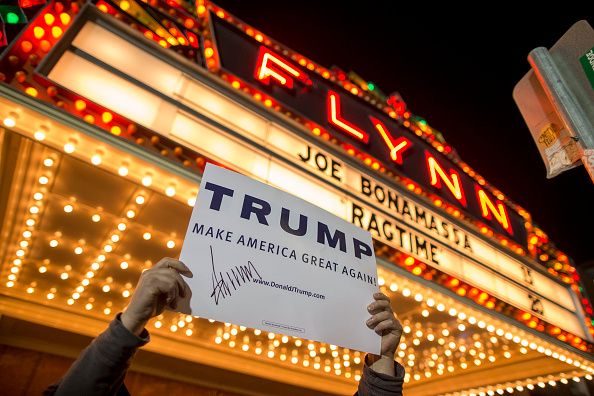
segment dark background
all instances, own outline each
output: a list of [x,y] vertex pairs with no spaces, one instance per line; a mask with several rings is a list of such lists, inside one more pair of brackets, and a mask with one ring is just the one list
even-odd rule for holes
[[411,10],[402,8],[400,2],[358,2],[310,1],[289,2],[217,0],[216,3],[242,20],[296,51],[327,67],[335,65],[347,71],[352,70],[368,81],[372,81],[385,93],[400,92],[412,112],[427,119],[429,125],[439,130],[465,161],[496,187],[531,213],[534,221],[545,231],[561,250],[568,254],[578,266],[594,259],[594,187],[584,167],[572,169],[552,179],[547,179],[544,165],[527,127],[512,97],[513,87],[529,69],[527,55],[534,48],[540,46],[550,48],[574,22],[584,18],[594,25],[594,14],[580,13],[560,15],[557,9],[554,15],[521,15],[501,10],[464,10],[444,9],[440,18],[434,9],[431,16],[424,9]]

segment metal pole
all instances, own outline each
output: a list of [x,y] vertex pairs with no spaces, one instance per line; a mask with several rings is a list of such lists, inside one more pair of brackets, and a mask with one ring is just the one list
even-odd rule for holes
[[547,49],[543,47],[537,47],[529,53],[528,60],[543,89],[550,101],[554,106],[559,116],[571,134],[578,139],[582,149],[594,149],[594,129],[582,107],[569,89],[553,59]]

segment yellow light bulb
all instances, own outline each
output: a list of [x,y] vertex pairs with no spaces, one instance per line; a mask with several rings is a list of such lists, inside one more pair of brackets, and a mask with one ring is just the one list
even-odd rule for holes
[[100,165],[102,163],[102,159],[101,155],[97,154],[94,154],[91,158],[91,163],[96,166]]

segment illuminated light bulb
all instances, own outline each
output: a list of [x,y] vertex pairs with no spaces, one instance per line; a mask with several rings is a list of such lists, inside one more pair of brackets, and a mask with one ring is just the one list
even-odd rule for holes
[[106,293],[110,291],[111,289],[109,285],[105,285],[102,287],[102,291]]
[[63,280],[67,280],[69,277],[68,273],[64,272],[60,275],[60,278]]
[[419,302],[423,300],[423,298],[422,294],[418,293],[414,296],[415,301]]
[[408,297],[412,294],[411,293],[410,289],[406,288],[402,290],[402,294],[404,297]]
[[171,240],[167,241],[167,244],[166,244],[168,248],[172,249],[174,248],[176,244],[175,245],[175,241]]
[[446,309],[445,308],[444,304],[439,303],[438,305],[437,303],[436,309],[441,312],[442,312]]
[[34,200],[38,201],[43,199],[43,193],[39,192],[36,192],[33,196]]
[[80,298],[80,293],[76,292],[72,294],[72,299],[76,300]]
[[110,239],[111,239],[112,242],[116,243],[120,240],[120,236],[116,234],[113,234]]
[[85,276],[88,278],[93,278],[95,274],[94,273],[93,271],[88,271]]
[[95,271],[99,270],[100,267],[99,263],[95,262],[93,264],[92,262],[91,269]]
[[54,240],[50,240],[49,245],[53,248],[58,246],[59,242],[57,240],[53,239]]
[[465,331],[466,327],[464,324],[459,324],[458,326],[458,330],[462,332],[463,331]]
[[123,165],[118,168],[118,174],[123,177],[127,176],[129,172],[128,168],[125,166]]
[[22,248],[25,248],[30,244],[26,241],[22,241],[21,240],[20,245]]
[[121,129],[119,126],[115,125],[110,128],[110,132],[114,135],[118,136],[120,135],[122,130]]
[[85,278],[85,280],[84,278],[81,282],[81,284],[84,286],[88,286],[90,284],[90,280]]
[[13,264],[16,265],[20,265],[22,264],[22,260],[20,259],[15,259],[14,261],[13,259]]
[[50,300],[55,298],[55,294],[50,292],[50,294],[49,292],[46,296],[46,298]]
[[33,31],[34,37],[39,40],[40,39],[45,35],[45,31],[42,27],[38,26],[33,29]]
[[25,253],[24,250],[20,249],[18,250],[17,250],[15,254],[19,257],[23,257]]
[[136,214],[134,210],[131,209],[126,212],[126,216],[131,219],[134,218]]
[[158,329],[162,327],[162,322],[158,321],[157,320],[154,324],[154,327]]
[[107,111],[102,113],[102,120],[104,123],[108,123],[112,121],[113,117],[113,116],[109,111],[108,113]]
[[29,212],[33,214],[35,214],[39,213],[39,207],[35,206],[33,206],[29,208]]
[[152,183],[152,176],[148,174],[141,179],[141,183],[146,187],[149,187]]
[[185,332],[186,336],[192,336],[193,332],[193,330],[188,328]]
[[103,250],[108,253],[112,252],[113,250],[113,246],[109,244],[108,244],[104,246]]
[[75,290],[77,291],[75,292],[81,293],[83,292],[85,288],[82,286],[78,286]]
[[45,273],[47,271],[47,267],[43,266],[40,266],[38,270],[41,273]]
[[43,128],[40,128],[34,132],[34,138],[39,141],[43,141],[46,137],[46,129],[42,127]]
[[143,239],[146,240],[150,240],[152,236],[150,232],[145,232],[143,235]]
[[120,268],[124,270],[128,268],[129,264],[126,261],[122,261],[120,264]]
[[93,308],[93,304],[92,303],[88,303],[85,305],[85,309],[87,310],[91,310]]
[[426,302],[427,306],[432,307],[435,305],[435,301],[431,298],[428,298]]
[[450,316],[456,316],[457,314],[457,310],[453,308],[451,308],[448,312]]
[[50,26],[54,23],[55,19],[55,17],[50,13],[46,13],[44,16],[44,20],[47,25]]
[[194,206],[196,202],[196,197],[190,197],[187,201],[187,202],[190,207],[194,207]]
[[49,181],[48,177],[44,176],[41,176],[38,180],[39,183],[43,185],[46,185]]
[[100,165],[102,162],[102,158],[100,154],[94,154],[91,158],[91,163],[96,166]]
[[63,148],[66,153],[70,154],[74,152],[75,151],[75,147],[74,143],[70,142],[67,142],[64,146]]
[[54,160],[51,158],[45,158],[43,162],[43,165],[46,167],[52,167],[54,163]]
[[124,298],[128,298],[130,295],[130,291],[126,289],[126,291],[125,289],[122,293],[122,295]]
[[175,195],[176,191],[174,187],[172,186],[170,186],[165,189],[165,194],[169,197],[173,197]]
[[83,248],[79,246],[80,247],[76,247],[74,250],[74,253],[78,255],[82,254],[83,252]]
[[61,35],[62,37],[63,32],[62,28],[61,28],[57,26],[53,26],[51,30],[52,36],[55,38],[59,38]]
[[98,214],[94,214],[91,218],[92,221],[96,223],[99,222],[100,222],[101,218],[102,217]]
[[118,230],[122,231],[122,232],[126,230],[127,227],[125,223],[121,222],[122,223],[119,223],[117,227],[118,229]]
[[32,287],[28,287],[26,290],[26,291],[28,294],[32,294],[34,292],[34,288]]
[[70,204],[68,204],[64,206],[63,210],[67,213],[71,213],[73,210],[73,206]]
[[17,117],[16,114],[12,113],[10,115],[3,120],[3,124],[7,127],[11,128],[15,126]]
[[70,23],[71,19],[70,15],[64,12],[60,14],[60,20],[63,25],[67,25]]
[[395,283],[391,283],[389,287],[392,292],[396,292],[398,289],[398,285]]
[[145,203],[145,197],[141,195],[139,195],[135,198],[135,202],[139,205],[141,205]]
[[105,315],[109,315],[111,313],[111,309],[107,307],[107,309],[106,307],[103,311]]

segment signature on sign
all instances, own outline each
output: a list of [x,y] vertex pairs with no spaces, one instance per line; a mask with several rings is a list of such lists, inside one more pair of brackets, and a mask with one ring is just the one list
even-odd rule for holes
[[262,278],[252,262],[248,261],[246,265],[240,265],[232,268],[224,273],[216,270],[215,266],[213,250],[211,244],[210,249],[212,268],[212,274],[211,274],[213,290],[210,297],[214,298],[215,303],[217,306],[221,298],[231,297],[232,291],[235,291],[246,283],[253,281],[256,277],[261,280]]

